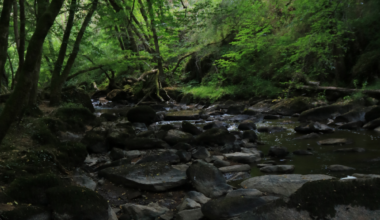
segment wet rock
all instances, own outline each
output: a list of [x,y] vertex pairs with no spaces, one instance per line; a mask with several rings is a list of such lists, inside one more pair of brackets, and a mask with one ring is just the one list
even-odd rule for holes
[[144,123],[148,125],[154,122],[156,117],[156,113],[151,107],[147,106],[140,106],[130,109],[127,113],[127,117],[129,121],[133,123],[137,122],[140,123]]
[[263,157],[263,153],[260,151],[254,148],[241,148],[241,152],[244,153],[254,154],[257,158]]
[[255,142],[258,138],[258,137],[255,131],[249,130],[248,131],[244,131],[242,137],[243,139],[247,139],[251,142]]
[[132,122],[133,129],[137,132],[135,133],[139,133],[143,132],[148,131],[148,129],[145,123],[135,122],[133,124]]
[[247,179],[251,177],[251,174],[248,172],[233,172],[231,173],[225,173],[224,175],[227,181],[227,183],[229,182],[241,180]]
[[365,149],[363,148],[343,148],[335,150],[334,151],[334,152],[339,153],[360,153],[365,152]]
[[138,164],[148,163],[155,162],[166,162],[170,164],[176,164],[180,162],[180,159],[178,155],[169,151],[165,151],[165,152],[160,153],[146,156],[142,158],[138,161],[135,163]]
[[235,137],[234,135],[229,133],[227,129],[223,128],[213,128],[204,132],[196,137],[196,141],[199,142],[209,144],[218,144],[223,145],[227,143],[232,143],[235,141]]
[[196,120],[200,119],[200,111],[186,110],[182,110],[184,111],[169,112],[165,113],[164,118],[165,121],[175,121],[192,120]]
[[203,218],[204,216],[200,208],[197,209],[185,210],[184,210],[180,212],[176,215],[176,220],[198,220]]
[[69,186],[67,187],[56,187],[52,188],[47,191],[47,195],[52,209],[52,213],[53,219],[62,220],[70,219],[71,220],[108,220],[108,204],[106,200],[100,195],[86,188],[73,186]]
[[337,129],[341,129],[354,130],[360,129],[364,124],[362,121],[353,121],[355,122],[351,122],[338,126]]
[[86,108],[92,113],[96,111],[95,110],[90,97],[87,93],[82,90],[72,88],[74,89],[63,90],[61,96],[62,102],[71,103],[75,103],[81,105]]
[[254,154],[249,153],[235,152],[236,153],[224,154],[224,156],[229,160],[234,161],[240,163],[251,164],[256,162],[260,160],[261,158],[258,156]]
[[122,205],[122,207],[124,214],[118,219],[121,220],[133,220],[131,219],[138,220],[142,220],[159,219],[159,217],[163,215],[169,211],[166,207],[162,207],[157,204],[153,203],[151,203],[146,206],[136,204],[132,204],[128,203],[124,205]]
[[371,121],[367,123],[362,127],[366,129],[370,129],[372,130],[378,127],[380,127],[380,118],[378,118],[376,119]]
[[125,157],[125,151],[121,149],[117,148],[113,148],[110,153],[110,158],[111,156],[112,160],[117,160],[121,159]]
[[185,164],[181,164],[177,165],[172,165],[173,168],[181,171],[186,172],[189,167],[189,165]]
[[107,143],[106,142],[106,136],[98,133],[94,131],[91,131],[87,132],[81,142],[86,146],[88,152],[93,153],[103,153],[108,151],[109,147]]
[[277,146],[274,146],[270,147],[269,151],[268,156],[272,157],[281,158],[285,158],[289,153],[290,152],[286,149],[288,148]]
[[185,198],[189,198],[195,201],[200,204],[204,204],[208,202],[211,199],[207,197],[203,194],[196,191],[190,191],[186,194]]
[[162,125],[159,130],[167,131],[172,130],[178,129],[173,125],[169,124],[165,124],[167,125]]
[[271,166],[267,166],[260,168],[260,171],[264,173],[275,173],[282,174],[293,173],[295,168],[294,165],[275,165]]
[[178,157],[179,157],[180,161],[185,163],[190,161],[192,156],[193,155],[189,152],[183,150],[179,150],[177,153]]
[[204,126],[203,128],[204,130],[208,130],[214,128],[227,128],[228,126],[228,124],[224,122],[216,121],[209,123]]
[[89,175],[82,170],[78,168],[75,172],[73,178],[73,179],[77,184],[81,186],[89,189],[94,191],[97,185],[97,184],[93,179],[89,177]]
[[254,116],[252,115],[257,115],[257,112],[253,110],[247,109],[243,111],[242,114],[247,115]]
[[313,152],[312,152],[308,150],[297,150],[293,151],[293,154],[296,155],[313,155]]
[[185,210],[201,208],[201,205],[193,200],[189,198],[185,198],[181,204],[177,207],[177,209],[179,212]]
[[380,178],[380,175],[376,174],[363,174],[355,173],[351,175],[357,178],[357,179],[364,180],[373,179]]
[[269,133],[281,132],[286,130],[285,128],[281,127],[273,126],[269,126],[271,127],[259,127],[257,130],[258,132]]
[[334,132],[334,129],[324,124],[322,124],[318,122],[312,122],[304,126],[299,126],[294,129],[296,132],[305,134],[314,133],[330,133]]
[[190,144],[181,142],[179,143],[178,143],[172,147],[174,149],[187,151],[193,148]]
[[109,205],[108,212],[108,216],[109,216],[108,220],[118,220],[117,216],[114,210],[115,209],[112,209]]
[[205,159],[210,157],[210,154],[208,150],[204,147],[200,147],[196,152],[192,154],[192,157],[196,159]]
[[230,166],[230,162],[219,159],[215,159],[213,163],[215,167],[219,167],[217,168],[223,167]]
[[251,167],[249,165],[245,164],[243,165],[239,165],[227,166],[219,168],[219,170],[223,173],[237,172],[241,172],[250,171],[251,169]]
[[104,118],[108,121],[115,121],[119,118],[113,114],[109,113],[103,113],[100,117]]
[[202,161],[197,161],[192,164],[186,172],[189,179],[194,187],[199,191],[208,197],[213,198],[219,197],[224,195],[233,188],[227,184],[225,179],[220,171],[214,166]]
[[265,101],[261,101],[252,106],[247,109],[250,110],[251,110],[255,112],[268,112],[272,109],[271,108],[275,103],[272,102],[272,100],[263,100]]
[[135,150],[131,150],[133,151],[124,151],[125,157],[129,158],[130,159],[138,158],[139,157],[146,154],[146,152]]
[[131,159],[125,158],[127,159],[122,159],[111,162],[108,162],[102,165],[95,169],[95,171],[99,171],[103,169],[105,169],[111,167],[115,167],[124,165],[128,165],[131,164]]
[[366,111],[365,117],[365,121],[368,122],[372,121],[376,119],[380,118],[380,106],[376,106],[378,107],[373,108],[367,112]]
[[326,180],[335,178],[327,175],[317,174],[302,175],[298,174],[288,174],[286,175],[269,175],[254,177],[244,181],[241,184],[242,188],[255,189],[259,190],[263,192],[276,194],[286,196],[290,196],[305,184],[305,183],[313,181]]
[[276,104],[270,108],[270,112],[276,114],[288,116],[290,116],[294,114],[300,113],[307,110],[311,107],[310,100],[310,98],[304,97],[296,97],[298,98],[288,99],[280,102]]
[[340,145],[347,144],[349,141],[347,139],[343,138],[332,138],[323,140],[317,142],[317,144],[322,145]]
[[239,216],[245,212],[254,210],[257,208],[267,203],[259,197],[245,197],[237,196],[235,197],[225,197],[217,199],[211,200],[202,206],[202,211],[205,216],[209,219],[213,220],[228,219]]
[[131,165],[126,165],[112,168],[108,168],[103,170],[99,172],[99,176],[103,177],[116,184],[120,184],[128,187],[132,187],[139,188],[144,190],[159,191],[163,191],[183,185],[187,182],[186,173],[173,168],[169,165],[165,163],[143,163],[145,164]]
[[351,171],[356,169],[351,167],[340,165],[331,165],[327,168],[331,171],[334,172],[338,172]]
[[300,114],[299,121],[325,121],[330,118],[337,114],[341,115],[350,111],[357,106],[359,104],[352,102],[348,103],[344,103],[344,104],[340,103],[334,104],[332,105],[319,107],[310,109],[305,111]]
[[270,120],[280,119],[282,116],[278,115],[265,115],[263,118],[263,119]]
[[239,145],[228,143],[230,144],[225,144],[224,146],[220,148],[220,152],[222,153],[226,153],[240,151],[240,149],[241,149]]
[[249,120],[245,120],[239,124],[238,129],[241,130],[256,130],[256,126],[254,122],[255,121]]
[[202,133],[202,132],[199,128],[187,121],[183,121],[182,124],[182,130],[185,132],[189,133],[193,135],[198,135]]
[[311,134],[307,134],[293,139],[296,140],[300,140],[311,139],[315,139],[320,137],[320,135],[316,133],[309,133]]
[[122,140],[118,143],[112,143],[113,147],[115,147],[128,150],[137,150],[156,149],[163,149],[171,147],[165,142],[159,139],[139,138],[129,138],[127,139]]
[[258,197],[263,195],[264,194],[260,191],[256,189],[237,189],[239,190],[234,190],[230,192],[225,196],[227,197]]
[[227,114],[239,114],[244,110],[244,106],[229,106],[227,110]]
[[181,142],[189,143],[193,142],[194,138],[190,133],[186,133],[178,130],[169,130],[167,134],[164,139],[165,141],[171,145],[174,145]]

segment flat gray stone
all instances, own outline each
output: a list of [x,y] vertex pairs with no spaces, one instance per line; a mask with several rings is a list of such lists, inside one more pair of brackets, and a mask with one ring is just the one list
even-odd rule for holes
[[188,210],[184,210],[180,212],[176,215],[176,220],[198,220],[203,218],[204,216],[200,208],[196,209]]
[[230,192],[225,196],[228,197],[240,197],[242,196],[246,197],[251,196],[262,196],[263,194],[262,192],[256,189],[237,189],[239,190],[235,190]]
[[342,165],[331,165],[327,168],[331,171],[334,172],[338,172],[351,171],[356,169],[354,168]]
[[179,212],[185,210],[201,208],[201,205],[193,200],[189,198],[185,198],[182,202],[177,208],[177,209]]
[[295,168],[294,165],[273,165],[271,166],[265,166],[261,168],[260,169],[261,172],[268,173],[275,173],[282,174],[295,172],[294,171]]
[[245,164],[243,165],[235,165],[231,166],[221,167],[219,169],[222,173],[237,172],[251,171],[251,167],[249,165]]
[[260,160],[261,160],[261,158],[254,154],[250,153],[235,152],[235,153],[224,154],[225,157],[229,160],[234,161],[240,163],[244,163],[251,164],[256,162]]

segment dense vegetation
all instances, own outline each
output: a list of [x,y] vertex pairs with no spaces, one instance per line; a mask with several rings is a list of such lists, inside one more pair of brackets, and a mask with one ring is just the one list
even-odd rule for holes
[[[51,106],[60,106],[62,88],[69,86],[82,86],[86,91],[122,89],[135,91],[137,99],[149,97],[161,100],[160,89],[164,87],[176,87],[197,97],[217,100],[227,95],[231,97],[248,98],[255,96],[282,97],[287,95],[287,89],[306,84],[310,81],[320,81],[322,85],[331,85],[361,88],[377,88],[379,84],[380,32],[380,2],[375,0],[341,0],[337,1],[323,0],[187,0],[172,1],[156,0],[107,1],[89,0],[82,1],[46,0],[2,0],[0,24],[0,70],[1,94],[13,91],[1,115],[0,140],[13,120],[23,112],[24,107],[36,105],[40,92],[49,92]],[[122,83],[129,79],[139,82],[137,89]]]

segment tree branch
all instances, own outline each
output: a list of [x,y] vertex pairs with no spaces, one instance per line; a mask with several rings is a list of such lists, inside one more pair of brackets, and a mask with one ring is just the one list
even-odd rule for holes
[[81,74],[94,70],[99,69],[103,67],[103,65],[97,65],[99,66],[90,67],[90,68],[79,71],[73,74],[68,77],[67,77],[66,81],[68,81],[73,78]]
[[179,66],[180,62],[186,58],[194,54],[196,52],[192,52],[192,53],[187,54],[181,57],[178,61],[176,65],[172,71],[172,73],[170,74],[174,74],[174,73]]

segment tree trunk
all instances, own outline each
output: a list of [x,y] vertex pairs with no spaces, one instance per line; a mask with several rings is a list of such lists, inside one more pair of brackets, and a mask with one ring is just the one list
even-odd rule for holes
[[[79,52],[80,46],[80,44],[86,29],[89,25],[92,17],[97,7],[98,1],[99,0],[93,0],[93,3],[91,8],[85,18],[81,28],[77,36],[76,40],[74,44],[73,50],[70,56],[62,73],[63,74],[54,74],[52,78],[51,86],[50,103],[51,106],[56,106],[60,104],[61,98],[61,91],[64,84],[72,68],[76,58]],[[56,87],[58,88],[53,88]]]
[[12,7],[12,0],[4,0],[3,5],[3,7],[0,20],[0,93],[2,92],[1,89],[1,85],[5,85],[6,80],[7,81],[5,73],[5,66],[7,59],[8,40],[10,16]]
[[[26,29],[26,21],[24,0],[19,0],[20,10],[20,31],[18,36],[18,30],[17,32],[16,30],[18,27],[15,26],[15,35],[16,39],[18,39],[18,46],[16,42],[19,59],[19,63],[18,68],[15,75],[15,80],[16,81],[12,82],[12,89],[13,89],[15,84],[17,84],[17,83],[19,72],[22,68],[24,63],[25,55],[25,49]],[[15,20],[15,24],[17,24],[17,17]],[[16,35],[16,31],[17,33],[17,37]],[[14,10],[17,11],[17,10],[18,9]]]
[[43,44],[47,34],[54,22],[63,4],[64,0],[52,0],[52,1],[49,7],[37,22],[37,26],[34,33],[29,42],[28,48],[24,64],[22,69],[20,73],[19,81],[14,91],[8,100],[3,111],[0,116],[0,143],[4,138],[12,123],[20,114],[23,110],[24,103],[27,97],[28,96],[24,95],[29,93],[32,83],[31,79],[34,71],[36,67],[38,59],[38,55],[41,53]]

